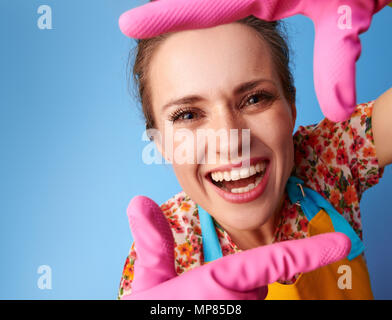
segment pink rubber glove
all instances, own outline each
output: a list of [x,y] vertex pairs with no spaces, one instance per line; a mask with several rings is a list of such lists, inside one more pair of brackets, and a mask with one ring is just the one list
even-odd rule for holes
[[122,299],[143,300],[229,300],[235,300],[262,299],[266,297],[268,289],[267,285],[276,281],[281,278],[288,279],[300,272],[307,272],[342,259],[348,255],[351,245],[349,238],[342,233],[329,233],[311,237],[306,239],[287,241],[248,250],[221,258],[186,272],[179,276],[175,273],[174,242],[171,229],[160,207],[151,199],[141,196],[136,196],[130,203],[127,211],[135,243],[135,248],[137,257],[134,265],[134,279],[132,285],[132,293],[122,297]]
[[[240,0],[159,0],[137,7],[122,14],[119,20],[120,29],[127,36],[139,39],[153,37],[163,33],[189,29],[206,28],[235,21],[250,15],[269,21],[273,21],[299,14],[307,16],[315,23],[314,70],[314,84],[319,103],[323,114],[329,119],[336,122],[349,119],[356,106],[355,64],[361,53],[359,34],[366,31],[369,27],[373,15],[387,5],[392,0]],[[340,20],[347,7],[351,8],[352,22],[352,28],[342,30]]]

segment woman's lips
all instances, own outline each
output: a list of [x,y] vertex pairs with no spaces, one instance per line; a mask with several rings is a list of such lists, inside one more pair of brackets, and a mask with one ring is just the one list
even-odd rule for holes
[[[229,192],[217,186],[209,179],[207,179],[215,191],[224,199],[232,203],[244,203],[252,201],[259,197],[264,191],[267,185],[270,171],[270,161],[268,161],[266,165],[265,173],[260,182],[255,188],[249,191],[241,193],[235,193]],[[256,159],[252,161],[254,163],[256,163]],[[257,160],[260,161],[260,159]]]

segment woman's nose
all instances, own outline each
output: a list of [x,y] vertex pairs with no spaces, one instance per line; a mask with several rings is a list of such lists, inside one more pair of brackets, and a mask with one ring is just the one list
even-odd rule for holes
[[[224,111],[216,112],[211,122],[211,128],[215,137],[211,137],[216,140],[216,146],[209,141],[208,146],[209,152],[215,152],[220,158],[220,162],[227,161],[235,161],[247,156],[250,149],[250,130],[248,129],[244,120],[239,114],[233,112],[229,109],[225,109]],[[210,149],[215,147],[215,151]]]

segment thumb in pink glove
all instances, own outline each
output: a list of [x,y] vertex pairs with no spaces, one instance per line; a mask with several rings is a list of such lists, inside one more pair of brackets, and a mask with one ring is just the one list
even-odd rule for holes
[[222,299],[227,300],[262,299],[266,297],[268,289],[267,285],[281,279],[289,279],[295,274],[301,272],[307,272],[340,260],[348,255],[351,245],[349,238],[341,233],[332,233],[324,234],[305,239],[287,241],[260,247],[224,257],[189,271],[179,276],[175,273],[174,254],[174,241],[170,227],[163,213],[158,205],[148,197],[138,196],[131,201],[127,211],[134,239],[137,256],[134,265],[134,279],[132,285],[132,294],[124,296],[121,299],[144,300],[193,300]]
[[[121,31],[129,37],[140,39],[153,37],[163,33],[189,29],[206,28],[235,21],[251,15],[264,20],[273,21],[299,14],[305,15],[313,20],[315,27],[314,66],[314,79],[315,89],[322,112],[329,119],[336,122],[347,120],[355,109],[356,103],[355,74],[355,64],[361,53],[359,34],[365,32],[369,27],[373,15],[387,5],[392,0],[246,0],[158,0],[128,11],[121,15],[119,22]],[[351,24],[345,28],[341,28],[342,9],[347,10],[346,14],[351,18]]]

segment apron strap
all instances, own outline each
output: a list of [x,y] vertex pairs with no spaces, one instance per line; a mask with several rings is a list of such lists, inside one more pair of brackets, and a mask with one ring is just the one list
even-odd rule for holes
[[205,263],[213,261],[219,258],[223,257],[223,255],[218,237],[215,229],[213,220],[211,216],[199,205],[197,205],[198,209],[199,217],[202,233],[202,241],[204,260]]
[[315,191],[309,188],[303,186],[304,181],[292,175],[288,180],[286,187],[291,203],[301,204],[300,205],[305,215],[309,221],[323,208],[327,212],[331,219],[335,231],[343,233],[351,239],[351,249],[348,258],[350,261],[362,253],[364,249],[364,245],[356,233],[345,218],[323,197]]

